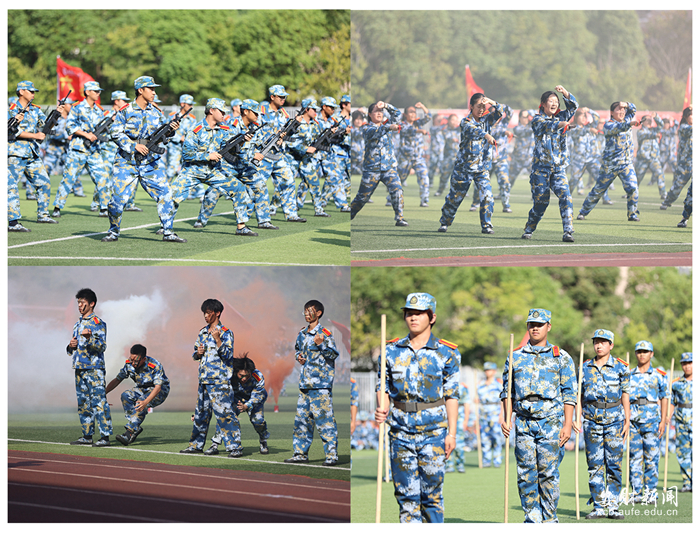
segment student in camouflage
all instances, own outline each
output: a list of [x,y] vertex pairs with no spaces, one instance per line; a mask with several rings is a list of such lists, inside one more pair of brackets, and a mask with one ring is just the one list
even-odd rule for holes
[[[529,213],[522,239],[530,239],[550,203],[550,188],[559,199],[559,207],[563,228],[563,242],[574,242],[573,215],[572,199],[565,171],[567,165],[566,132],[568,122],[573,116],[578,107],[575,97],[559,84],[554,91],[547,91],[541,95],[539,112],[534,117],[531,124],[535,139],[532,170],[530,180],[533,206]],[[557,92],[563,96],[566,109],[561,110]]]
[[339,355],[332,333],[327,329],[321,326],[319,321],[324,313],[324,306],[319,300],[309,300],[304,307],[304,317],[308,325],[299,332],[295,344],[296,359],[302,366],[299,383],[299,394],[294,425],[293,445],[294,455],[290,459],[285,459],[284,463],[308,463],[308,451],[312,443],[315,426],[323,443],[325,455],[323,466],[335,466],[338,461],[337,443],[338,439],[337,425],[334,416],[332,400],[332,389],[335,372],[335,361]]
[[106,386],[106,394],[112,391],[124,380],[129,378],[134,381],[136,386],[122,393],[121,400],[127,422],[125,433],[116,436],[117,441],[126,446],[133,443],[143,430],[142,424],[148,413],[148,409],[156,407],[164,402],[170,392],[170,383],[160,362],[153,358],[148,356],[146,347],[140,344],[134,344],[130,350],[130,357],[114,379]]
[[[450,179],[450,189],[441,211],[440,226],[437,232],[446,232],[448,227],[453,223],[457,211],[473,182],[478,190],[480,199],[480,217],[481,233],[494,234],[491,218],[493,211],[493,198],[489,176],[491,146],[495,146],[495,139],[490,133],[505,111],[505,106],[492,100],[481,93],[475,93],[470,100],[470,115],[460,122],[461,136],[459,149]],[[487,105],[493,106],[487,113]]]
[[[524,347],[513,352],[513,384],[508,382],[509,363],[507,358],[504,369],[501,397],[506,413],[507,389],[511,386],[513,411],[515,415],[515,456],[517,464],[517,483],[526,523],[558,522],[556,511],[560,494],[559,483],[559,465],[564,455],[564,446],[571,436],[573,414],[577,399],[577,381],[573,360],[567,352],[548,342],[547,336],[551,328],[551,311],[534,307],[528,312],[527,323],[529,341]],[[501,426],[504,436],[508,437],[511,431],[510,420],[506,420]]]
[[637,133],[637,139],[638,145],[635,163],[635,171],[638,181],[638,186],[640,186],[648,168],[652,175],[651,180],[658,185],[659,193],[662,203],[666,196],[665,183],[664,176],[660,159],[660,148],[659,139],[663,130],[663,122],[659,115],[655,113],[653,120],[656,125],[651,125],[652,117],[648,115],[641,118],[640,123],[640,129]]
[[588,467],[590,498],[587,505],[593,504],[594,508],[585,519],[607,518],[621,520],[625,517],[619,510],[624,442],[629,433],[630,421],[630,377],[627,363],[610,355],[614,345],[614,335],[610,330],[597,329],[592,337],[595,357],[584,363],[581,385],[581,396],[585,450]]
[[681,364],[684,375],[674,380],[672,386],[672,401],[674,409],[673,415],[676,427],[676,454],[680,466],[683,484],[679,492],[692,492],[692,453],[693,445],[692,436],[693,414],[692,401],[693,397],[692,388],[693,375],[692,370],[693,363],[692,358],[692,352],[684,352],[681,357]]
[[[110,408],[106,398],[104,353],[106,349],[106,324],[93,313],[97,300],[96,294],[89,287],[77,291],[76,296],[80,318],[73,328],[73,335],[66,349],[68,355],[72,357],[73,367],[75,371],[75,382],[78,405],[78,413],[83,435],[77,440],[70,443],[72,445],[91,445],[97,447],[110,446],[109,437],[112,433],[112,424]],[[96,424],[101,439],[93,443],[93,435]]]
[[493,129],[492,134],[496,142],[495,148],[492,153],[491,167],[489,171],[489,176],[495,172],[499,189],[499,194],[502,204],[502,209],[504,213],[512,213],[509,201],[511,186],[509,179],[509,156],[507,148],[508,143],[512,137],[512,134],[508,128],[508,124],[511,119],[513,110],[508,105],[504,105],[504,112],[503,116],[495,125]]
[[[574,116],[575,127],[571,130],[570,137],[572,144],[572,151],[571,166],[572,178],[569,191],[577,190],[579,195],[584,195],[584,173],[588,171],[589,179],[595,180],[599,174],[601,161],[597,142],[599,114],[587,107],[578,108]],[[604,203],[613,203],[604,198]],[[590,113],[591,120],[587,120]]]
[[[408,336],[388,341],[386,349],[386,376],[385,393],[382,400],[380,388],[381,373],[378,379],[375,418],[376,423],[388,422],[389,426],[390,465],[401,522],[444,523],[443,487],[445,472],[445,463],[455,449],[459,398],[459,371],[461,356],[457,346],[443,339],[439,340],[431,333],[436,320],[436,299],[428,293],[410,293],[403,308]],[[381,410],[382,401],[386,408]]]
[[[427,207],[429,199],[429,185],[428,170],[424,156],[424,136],[429,132],[422,127],[432,119],[430,111],[420,101],[413,106],[406,107],[403,114],[400,132],[400,146],[398,152],[398,174],[404,187],[412,168],[415,173],[419,187],[420,207]],[[421,109],[424,113],[423,118],[418,119],[416,109]]]
[[[365,146],[363,162],[362,180],[358,191],[351,204],[351,221],[369,200],[380,181],[387,186],[395,214],[396,226],[409,226],[403,217],[403,191],[397,171],[398,164],[395,155],[395,148],[390,133],[399,131],[401,127],[397,124],[400,113],[395,107],[381,100],[369,106],[368,113],[370,121],[361,127]],[[384,109],[389,113],[389,119],[384,121]]]
[[441,124],[443,118],[438,115],[433,117],[433,123],[429,129],[430,137],[429,160],[428,168],[429,186],[432,188],[435,175],[439,172],[443,161],[443,157],[445,142],[443,134],[446,125]]
[[[45,142],[46,142],[44,160],[44,165],[47,173],[49,177],[60,170],[62,175],[70,137],[66,129],[66,122],[72,105],[66,101],[63,106],[64,109],[54,128],[46,137]],[[31,191],[28,187],[27,194]],[[78,179],[76,186],[80,183]]]
[[168,180],[172,181],[181,169],[182,148],[185,141],[186,134],[198,124],[195,115],[191,112],[193,105],[196,105],[193,96],[188,94],[182,94],[179,99],[180,110],[172,111],[169,115],[169,120],[173,119],[179,114],[186,112],[185,116],[181,119],[178,133],[174,135],[168,144],[166,158],[166,173]]
[[[671,172],[675,172],[676,156],[676,151],[677,137],[679,126],[673,119],[664,118],[662,121],[663,123],[663,129],[661,130],[660,149],[660,160],[662,171],[667,167]],[[653,184],[653,180],[649,184]]]
[[493,362],[484,362],[484,369],[486,379],[477,388],[480,427],[482,454],[482,466],[486,468],[491,466],[499,468],[502,463],[503,436],[500,428],[504,420],[503,407],[500,397],[502,386],[501,379],[496,379],[497,365]]
[[466,460],[465,449],[467,441],[466,437],[470,415],[470,405],[471,397],[469,389],[464,383],[460,382],[459,385],[458,416],[456,428],[456,442],[454,451],[447,460],[445,472],[449,473],[457,471],[459,473],[465,473]]
[[509,178],[511,189],[520,173],[524,170],[530,170],[532,166],[532,160],[534,148],[534,134],[530,123],[535,113],[528,110],[520,110],[518,117],[518,124],[513,128],[514,144],[509,171]]
[[212,412],[217,420],[216,432],[221,435],[227,452],[232,459],[243,455],[239,422],[233,408],[233,393],[231,385],[234,343],[233,332],[221,324],[220,317],[224,309],[223,304],[215,299],[207,299],[202,303],[201,310],[207,325],[200,330],[194,348],[193,359],[199,362],[199,380],[197,404],[193,420],[193,429],[188,447],[179,452],[187,454],[202,453]]
[[453,114],[448,117],[448,122],[442,133],[444,141],[444,146],[442,158],[442,162],[440,166],[440,178],[438,188],[434,195],[438,196],[442,195],[448,183],[454,169],[455,162],[459,151],[461,130],[460,125],[460,120],[457,115]]
[[[39,144],[45,139],[45,134],[41,131],[45,123],[46,117],[39,107],[31,103],[37,90],[31,81],[22,81],[17,84],[16,90],[18,98],[17,103],[11,104],[8,110],[8,119],[15,117],[19,122],[19,127],[15,141],[8,142],[8,231],[13,232],[30,232],[30,228],[25,228],[20,222],[21,216],[18,186],[21,178],[25,175],[28,182],[36,189],[37,203],[37,223],[57,223],[49,217],[48,208],[50,196],[50,180],[40,156]],[[64,111],[63,106],[58,106],[59,112]],[[19,113],[21,109],[26,109],[23,113]]]
[[364,141],[361,128],[365,121],[364,113],[356,109],[352,114],[351,148],[351,172],[354,176],[362,173],[364,149]]
[[[349,212],[345,190],[344,165],[345,149],[334,143],[328,150],[319,151],[317,155],[319,162],[319,169],[324,178],[324,183],[322,188],[323,208],[332,199],[341,212]],[[321,132],[329,128],[335,128],[339,135],[343,129],[347,130],[350,126],[349,115],[340,114],[339,107],[334,98],[330,97],[323,97],[320,103],[321,111],[316,118]]]
[[679,196],[683,188],[688,182],[692,176],[692,126],[693,122],[692,105],[683,110],[683,114],[679,128],[679,133],[678,156],[672,186],[668,193],[666,198],[661,204],[660,209],[665,210],[673,204]]
[[657,499],[658,467],[661,454],[660,452],[661,438],[665,431],[667,423],[668,383],[666,373],[653,367],[651,363],[654,354],[652,342],[641,340],[635,346],[635,353],[638,363],[630,374],[630,402],[631,406],[630,449],[630,482],[632,494],[635,502],[654,503]]
[[627,213],[628,221],[639,221],[637,178],[632,161],[633,147],[631,128],[639,124],[635,119],[636,106],[630,102],[615,102],[610,106],[611,119],[604,124],[605,146],[601,171],[593,188],[588,194],[576,219],[583,221],[596,205],[604,193],[610,186],[615,178],[619,176],[627,195]]

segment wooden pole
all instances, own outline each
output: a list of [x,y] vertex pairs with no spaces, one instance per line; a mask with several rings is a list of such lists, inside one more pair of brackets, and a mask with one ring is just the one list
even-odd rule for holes
[[[578,385],[576,411],[576,423],[579,428],[579,432],[582,432],[582,407],[581,403],[582,389],[583,363],[584,357],[584,343],[581,343],[580,353],[579,370]],[[576,519],[580,520],[579,482],[579,449],[580,433],[576,433],[575,450],[575,491],[576,513]]]
[[384,481],[387,483],[391,482],[389,473],[390,469],[389,456],[389,451],[388,438],[389,428],[388,424],[385,424],[385,444],[384,448],[385,458],[385,464]]
[[[506,420],[509,431],[511,428],[511,414],[512,410],[511,403],[511,393],[513,386],[512,382],[513,366],[513,353],[514,337],[512,333],[510,335],[509,358],[508,383],[507,390],[506,413]],[[508,514],[509,464],[509,441],[510,437],[508,436],[505,443],[505,476],[504,499],[504,523],[508,523]]]
[[[631,470],[630,459],[630,452],[631,430],[631,421],[630,424],[630,429],[628,432],[626,446],[626,462],[627,466],[626,475],[625,494],[626,502],[624,503],[628,504],[630,499],[629,492],[630,474]],[[629,350],[626,354],[626,361],[629,368],[630,356]]]
[[672,385],[674,365],[675,359],[672,358],[670,372],[668,376],[669,386],[667,404],[667,410],[666,417],[667,423],[665,445],[664,477],[663,484],[663,489],[665,493],[667,486],[668,457],[669,447],[670,421],[670,412],[672,396]]
[[[380,358],[381,356],[380,376],[380,409],[385,410],[385,397],[386,365],[386,315],[382,313],[381,317]],[[380,523],[381,518],[382,472],[382,466],[385,426],[383,421],[379,427],[378,465],[377,474],[376,509],[375,523]]]
[[474,368],[474,394],[475,416],[475,426],[477,441],[478,465],[479,469],[483,468],[482,452],[482,448],[480,432],[480,420],[478,390],[478,383],[477,372]]

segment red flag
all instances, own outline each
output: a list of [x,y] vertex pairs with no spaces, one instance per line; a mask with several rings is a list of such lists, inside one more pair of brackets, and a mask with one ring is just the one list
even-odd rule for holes
[[465,77],[466,91],[469,99],[471,99],[471,96],[476,93],[484,93],[483,89],[476,84],[471,74],[469,65],[465,65]]
[[72,90],[70,98],[77,101],[81,101],[85,98],[83,94],[83,86],[86,81],[95,81],[94,78],[79,68],[68,65],[57,55],[58,100],[62,99],[68,94],[69,90]]
[[691,105],[692,100],[691,99],[691,75],[692,69],[689,69],[689,72],[687,80],[685,98],[684,97],[683,109],[684,109]]

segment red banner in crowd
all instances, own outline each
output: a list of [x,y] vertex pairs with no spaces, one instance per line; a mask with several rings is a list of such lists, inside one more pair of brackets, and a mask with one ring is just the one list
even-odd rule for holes
[[83,86],[86,81],[95,81],[94,78],[79,68],[68,65],[57,55],[58,100],[64,98],[71,89],[70,98],[76,101],[81,101],[85,98],[83,94]]
[[471,74],[469,65],[465,65],[465,81],[467,94],[469,99],[471,99],[471,96],[476,93],[484,93],[483,89],[476,84]]
[[685,96],[683,105],[683,109],[687,108],[692,103],[691,96],[691,77],[692,69],[689,69],[688,77],[687,80]]

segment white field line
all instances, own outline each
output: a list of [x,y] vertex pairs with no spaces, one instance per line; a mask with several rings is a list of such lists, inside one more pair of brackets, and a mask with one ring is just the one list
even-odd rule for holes
[[414,252],[439,251],[462,250],[462,251],[481,250],[516,249],[551,248],[598,248],[631,247],[674,246],[683,246],[692,247],[692,243],[621,243],[599,244],[579,244],[571,243],[563,244],[548,244],[518,245],[466,247],[423,248],[388,249],[380,250],[351,250],[351,254],[372,253],[391,253]]

